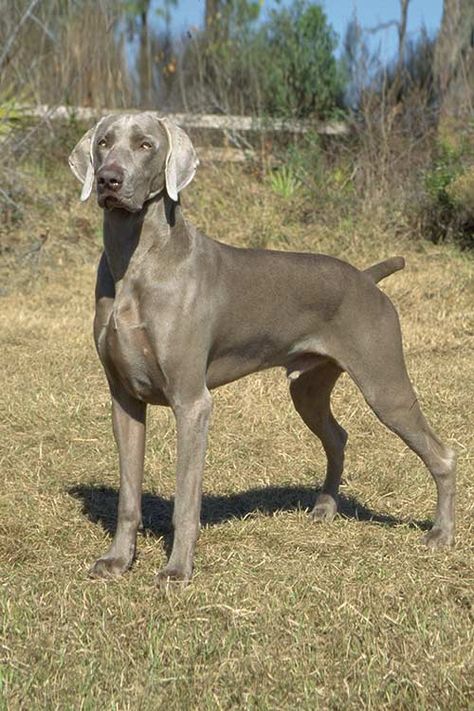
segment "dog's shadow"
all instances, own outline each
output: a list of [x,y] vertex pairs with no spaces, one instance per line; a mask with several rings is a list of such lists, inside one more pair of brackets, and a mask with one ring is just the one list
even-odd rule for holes
[[[201,516],[202,526],[216,525],[234,519],[243,519],[258,513],[270,516],[275,513],[285,511],[310,510],[314,505],[317,493],[315,488],[307,486],[271,486],[251,489],[228,495],[220,495],[203,494]],[[71,495],[82,502],[83,513],[94,523],[100,523],[107,532],[113,535],[116,527],[118,500],[118,490],[114,488],[94,485],[77,485],[68,490]],[[172,527],[173,501],[146,491],[142,498],[143,532],[147,535],[165,538],[165,547],[168,548]],[[343,517],[390,527],[404,525],[422,530],[430,530],[432,523],[426,520],[421,521],[405,520],[371,510],[354,498],[340,495],[338,511]]]

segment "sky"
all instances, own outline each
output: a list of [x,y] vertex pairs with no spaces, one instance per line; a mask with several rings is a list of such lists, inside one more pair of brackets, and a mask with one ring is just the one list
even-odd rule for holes
[[[327,15],[329,22],[341,40],[348,22],[355,11],[363,28],[371,28],[391,20],[398,20],[400,15],[399,0],[323,0],[322,5]],[[441,21],[443,0],[410,0],[407,27],[408,37],[414,40],[424,24],[430,34],[435,34],[439,27]],[[172,9],[171,28],[173,33],[181,34],[194,27],[201,27],[203,23],[205,0],[178,0],[177,6]],[[396,28],[392,27],[370,36],[373,49],[380,48],[381,57],[389,59],[396,53],[397,45],[397,33]],[[279,4],[274,0],[263,0],[262,17],[269,10],[278,6],[290,4],[290,0],[281,0]]]

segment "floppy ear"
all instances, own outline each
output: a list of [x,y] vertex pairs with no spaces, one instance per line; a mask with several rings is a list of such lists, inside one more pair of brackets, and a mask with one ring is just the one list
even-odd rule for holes
[[88,199],[92,191],[95,173],[93,163],[93,146],[96,133],[101,124],[107,116],[105,116],[92,128],[88,130],[77,144],[69,156],[68,161],[70,167],[74,175],[83,185],[80,200],[84,201]]
[[68,161],[70,167],[74,175],[83,185],[81,196],[81,201],[87,200],[91,193],[94,179],[94,171],[92,157],[92,148],[94,135],[97,127],[95,126],[88,130],[77,144],[69,156]]
[[158,120],[165,130],[168,140],[168,151],[165,164],[165,180],[167,193],[172,200],[177,201],[179,192],[185,188],[193,179],[199,162],[194,148],[187,134],[175,124],[166,118],[158,118]]

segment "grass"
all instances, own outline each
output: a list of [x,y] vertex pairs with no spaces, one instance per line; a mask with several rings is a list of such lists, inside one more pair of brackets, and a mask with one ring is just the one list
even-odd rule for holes
[[94,273],[99,250],[100,216],[94,205],[79,205],[77,184],[65,171],[36,182],[37,193],[20,226],[2,235],[0,335],[0,568],[1,574],[0,709],[86,709],[469,709],[474,699],[473,541],[474,483],[472,475],[472,335],[472,260],[456,250],[393,236],[377,213],[366,210],[351,218],[325,212],[300,193],[290,203],[239,167],[204,166],[184,198],[188,217],[209,234],[227,242],[333,253],[362,267],[394,253],[404,254],[409,265],[382,285],[401,312],[408,367],[426,413],[436,430],[459,454],[458,542],[454,550],[429,553],[419,541],[431,520],[435,499],[434,485],[423,466],[403,444],[380,425],[345,375],[334,393],[334,411],[350,434],[340,515],[332,524],[313,525],[306,514],[324,474],[324,453],[292,409],[283,373],[277,371],[254,375],[217,391],[204,485],[203,525],[192,584],[183,590],[160,593],[153,585],[154,571],[164,564],[174,488],[174,422],[168,410],[154,408],[150,417],[144,490],[145,533],[139,538],[138,558],[131,572],[119,580],[108,583],[87,579],[87,567],[108,545],[115,523],[118,479],[106,384],[91,341]]
[[280,168],[270,173],[268,179],[269,184],[273,192],[287,200],[294,196],[295,194],[301,186],[301,182],[297,177],[294,170],[285,165]]

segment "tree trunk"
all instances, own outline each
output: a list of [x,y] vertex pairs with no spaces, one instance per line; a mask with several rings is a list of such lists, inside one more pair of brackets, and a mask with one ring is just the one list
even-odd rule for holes
[[206,0],[205,11],[205,28],[206,32],[210,38],[214,37],[217,32],[217,27],[219,22],[219,18],[220,0]]
[[140,99],[140,106],[143,108],[151,108],[152,78],[151,56],[148,23],[148,13],[150,0],[146,0],[142,4],[142,8],[140,14],[140,40],[138,60]]
[[217,40],[221,41],[226,39],[228,35],[228,19],[226,11],[229,5],[228,0],[206,0],[205,13],[205,26],[206,34],[210,42],[213,42]]
[[443,18],[436,45],[434,69],[440,96],[440,113],[441,119],[446,117],[463,118],[473,114],[474,104],[474,4],[473,0],[444,0]]
[[402,73],[405,59],[406,37],[407,24],[409,0],[400,0],[400,20],[398,26],[398,36],[399,40],[397,73],[399,77]]

